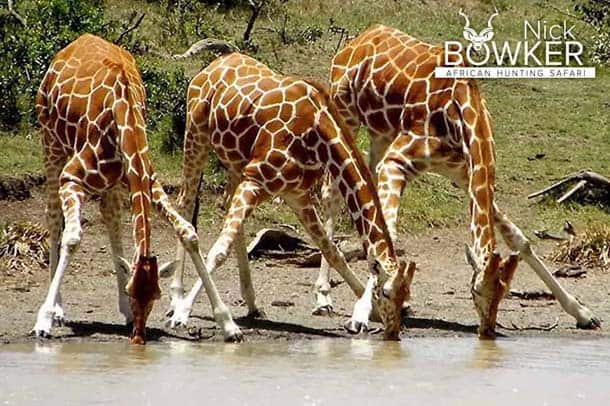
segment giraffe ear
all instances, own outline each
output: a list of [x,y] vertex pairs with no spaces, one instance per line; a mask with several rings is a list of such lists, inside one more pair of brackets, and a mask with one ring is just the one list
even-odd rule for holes
[[177,260],[173,260],[175,261],[168,262],[164,264],[158,269],[159,277],[164,278],[166,278],[172,276],[180,263],[181,262]]

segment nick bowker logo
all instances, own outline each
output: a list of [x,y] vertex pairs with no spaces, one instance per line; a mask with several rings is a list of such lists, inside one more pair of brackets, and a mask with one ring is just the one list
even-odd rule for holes
[[464,38],[470,42],[474,50],[477,51],[481,50],[483,44],[493,39],[494,35],[494,31],[492,26],[492,22],[493,18],[499,14],[497,10],[490,16],[488,22],[488,26],[479,33],[470,27],[470,22],[468,17],[460,8],[459,15],[465,19],[465,26],[463,32]]
[[469,16],[461,8],[458,13],[465,21],[463,37],[468,43],[464,44],[460,41],[446,41],[444,45],[444,66],[435,68],[435,77],[455,78],[460,77],[491,78],[595,78],[595,68],[583,66],[583,46],[574,33],[574,25],[570,25],[565,21],[552,24],[544,20],[531,21],[525,20],[522,27],[523,41],[495,41],[496,33],[492,24],[499,13],[497,9],[489,16],[486,27],[479,31],[472,28]]

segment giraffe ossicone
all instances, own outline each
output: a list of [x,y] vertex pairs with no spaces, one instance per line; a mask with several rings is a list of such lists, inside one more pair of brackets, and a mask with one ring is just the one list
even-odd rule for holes
[[[325,88],[317,83],[275,73],[263,64],[245,55],[234,53],[217,59],[191,80],[187,94],[187,121],[184,142],[183,176],[178,206],[184,216],[196,219],[195,207],[199,181],[209,151],[213,149],[228,173],[228,194],[231,198],[220,235],[207,254],[206,268],[209,273],[220,267],[233,247],[237,256],[240,273],[240,289],[251,317],[262,312],[256,305],[244,239],[243,223],[257,205],[279,195],[294,212],[324,256],[343,277],[358,297],[362,295],[364,287],[350,269],[342,253],[328,237],[318,215],[313,188],[326,172],[336,185],[349,210],[371,264],[378,263],[380,270],[374,271],[379,282],[376,286],[375,305],[385,324],[385,338],[398,339],[402,299],[408,294],[409,288],[404,266],[396,257],[369,172],[355,145],[352,134],[342,122]],[[202,286],[199,280],[186,296],[183,283],[184,253],[179,245],[176,258],[179,264],[172,280],[172,307],[168,313],[170,326],[185,324],[185,312],[190,310]],[[389,280],[390,298],[380,293]]]
[[[59,52],[52,61],[39,88],[36,103],[44,153],[47,193],[47,205],[46,214],[50,237],[50,271],[51,281],[48,293],[39,311],[33,333],[39,336],[50,336],[53,324],[62,321],[64,317],[60,292],[60,286],[66,270],[80,243],[82,233],[80,217],[81,207],[87,194],[101,194],[100,211],[109,236],[117,281],[118,306],[127,324],[134,324],[130,342],[142,345],[145,341],[145,327],[154,302],[160,295],[157,260],[151,253],[151,215],[154,207],[171,224],[203,276],[213,308],[217,309],[225,338],[232,340],[241,340],[241,334],[220,298],[211,280],[204,271],[203,264],[198,248],[198,237],[192,225],[178,215],[171,205],[156,176],[149,156],[146,135],[146,109],[145,90],[133,57],[125,50],[93,35],[87,34],[80,37]],[[132,215],[134,250],[132,262],[125,259],[121,239],[121,195],[119,191],[123,184],[129,191]]]

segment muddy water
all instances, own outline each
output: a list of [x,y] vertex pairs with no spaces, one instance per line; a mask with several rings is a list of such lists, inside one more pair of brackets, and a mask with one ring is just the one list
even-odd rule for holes
[[526,338],[483,342],[470,338],[415,338],[396,343],[386,343],[374,340],[319,340],[231,345],[177,342],[139,347],[122,344],[53,343],[0,346],[0,401],[4,404],[177,404],[228,405],[239,404],[262,405],[330,405],[383,403],[388,404],[503,404],[554,405],[567,404],[610,405],[610,343],[606,340],[593,340]]

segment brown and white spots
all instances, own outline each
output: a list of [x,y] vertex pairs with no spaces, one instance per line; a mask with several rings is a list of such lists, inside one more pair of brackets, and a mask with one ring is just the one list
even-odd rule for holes
[[[353,128],[363,125],[369,129],[371,148],[369,168],[376,169],[380,201],[392,240],[397,238],[396,226],[402,193],[406,184],[422,173],[432,171],[445,175],[469,194],[472,244],[468,250],[475,272],[472,283],[473,298],[481,320],[481,335],[493,335],[498,304],[508,288],[518,262],[516,252],[503,261],[496,252],[495,224],[511,250],[520,253],[553,292],[567,312],[575,317],[579,325],[596,327],[600,322],[587,308],[580,304],[560,286],[537,256],[532,251],[523,233],[502,214],[494,204],[495,154],[490,117],[475,80],[449,79],[434,78],[434,68],[444,62],[443,48],[427,44],[390,27],[375,24],[353,40],[334,57],[330,75],[332,97],[345,121]],[[324,278],[328,273],[323,264],[317,286],[325,286]]]
[[[166,268],[158,269],[156,258],[151,255],[151,212],[153,205],[171,223],[195,261],[201,263],[200,269],[203,273],[203,266],[197,246],[197,236],[192,226],[173,210],[161,186],[156,180],[148,152],[145,121],[145,90],[133,58],[128,52],[93,35],[83,35],[58,53],[45,75],[37,96],[37,110],[42,132],[48,199],[46,214],[50,237],[50,266],[51,284],[45,301],[39,311],[33,332],[39,336],[49,336],[53,323],[63,322],[64,313],[61,305],[60,284],[72,257],[80,242],[82,232],[80,214],[85,195],[91,193],[101,194],[100,209],[110,240],[118,287],[119,309],[128,324],[133,323],[132,343],[144,343],[146,322],[154,301],[159,298],[158,272]],[[130,195],[133,229],[134,253],[131,263],[125,260],[121,240],[121,207],[119,189],[120,185],[126,185]],[[238,339],[241,335],[226,310],[221,325],[226,335]],[[225,309],[212,285],[213,306]]]
[[[323,86],[294,77],[278,75],[261,63],[247,56],[235,53],[217,59],[192,80],[188,93],[188,109],[182,184],[179,206],[184,215],[192,216],[197,190],[191,186],[198,182],[208,150],[213,149],[229,174],[231,202],[220,235],[208,254],[206,265],[209,273],[221,266],[234,244],[239,262],[241,289],[248,306],[250,316],[261,315],[261,310],[256,307],[243,236],[243,223],[254,208],[264,200],[279,196],[292,208],[325,257],[344,278],[355,293],[360,297],[365,289],[349,268],[342,254],[328,238],[315,207],[316,199],[312,189],[327,170],[346,202],[372,263],[378,264],[375,273],[380,281],[397,280],[391,294],[403,295],[403,269],[396,259],[369,172],[354,145],[351,132],[342,122]],[[186,324],[201,284],[197,283],[185,298],[182,285],[182,253],[179,249],[177,260],[181,265],[172,282],[173,292],[170,326]],[[400,324],[400,307],[386,299],[389,304],[381,310],[388,337],[397,338]]]

